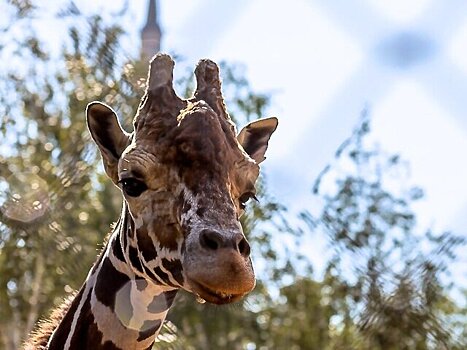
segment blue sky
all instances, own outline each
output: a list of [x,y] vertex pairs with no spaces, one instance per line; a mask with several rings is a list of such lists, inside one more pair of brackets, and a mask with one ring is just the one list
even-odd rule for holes
[[[426,198],[415,206],[421,229],[450,230],[467,235],[467,2],[462,0],[437,1],[433,0],[347,0],[250,0],[223,1],[209,0],[158,0],[160,20],[163,31],[162,50],[179,54],[193,67],[200,58],[208,57],[216,61],[225,60],[246,64],[248,77],[255,90],[275,93],[270,113],[280,118],[280,127],[271,142],[265,167],[271,193],[294,212],[306,207],[315,207],[310,189],[314,179],[332,157],[339,144],[346,138],[357,123],[362,109],[368,106],[373,120],[373,140],[387,151],[399,153],[411,164],[411,182],[425,189]],[[129,22],[123,24],[130,33],[124,43],[126,52],[139,52],[139,32],[145,20],[147,0],[131,0]],[[82,0],[76,2],[83,11],[99,8],[105,19],[125,1]],[[50,27],[41,29],[51,42],[60,39],[61,31],[50,31]],[[64,2],[55,0],[46,5],[53,7]],[[322,246],[318,241],[314,248],[318,253]]]
[[[374,138],[388,151],[399,152],[411,163],[412,182],[426,189],[427,198],[417,206],[422,225],[440,229],[464,230],[467,222],[467,70],[467,3],[453,0],[440,2],[428,0],[404,1],[307,1],[303,0],[279,1],[264,0],[225,2],[212,0],[186,1],[177,0],[159,1],[160,19],[164,31],[162,50],[180,53],[192,65],[201,57],[241,62],[247,66],[249,78],[255,89],[274,92],[274,104],[270,112],[280,117],[280,127],[270,146],[266,167],[272,192],[290,207],[298,209],[306,206],[311,197],[309,189],[313,180],[357,122],[362,109],[368,105],[373,119]],[[147,0],[131,1],[131,10],[138,26],[131,29],[136,37],[144,19]]]
[[[265,167],[269,181],[269,188],[277,198],[293,211],[317,207],[310,191],[313,181],[357,123],[362,109],[368,106],[373,120],[372,139],[387,151],[400,153],[410,164],[410,182],[425,189],[426,198],[415,206],[421,230],[429,228],[439,231],[451,229],[467,235],[467,1],[401,0],[384,1],[376,0],[342,1],[332,0],[312,1],[300,0],[280,1],[276,0],[232,1],[201,0],[197,1],[159,0],[160,20],[163,30],[162,50],[179,53],[193,65],[201,57],[245,63],[249,80],[257,90],[274,92],[274,103],[270,112],[280,118],[280,127],[271,142]],[[324,242],[315,240],[306,245],[314,264],[319,266]],[[131,2],[135,23],[144,23],[147,0]],[[134,28],[134,36],[138,35],[138,28]],[[465,269],[459,273],[465,278]]]

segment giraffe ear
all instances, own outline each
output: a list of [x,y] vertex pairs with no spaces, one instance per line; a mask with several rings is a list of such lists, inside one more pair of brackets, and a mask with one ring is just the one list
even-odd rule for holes
[[258,164],[265,160],[264,155],[267,149],[269,140],[272,134],[276,130],[278,123],[277,118],[273,117],[272,118],[260,119],[252,122],[245,126],[240,132],[237,137],[238,142],[242,145],[243,148],[250,156]]
[[109,177],[117,184],[118,180],[118,161],[121,155],[130,142],[130,134],[123,130],[113,109],[106,105],[100,102],[91,102],[86,109],[86,114],[87,124],[92,137],[99,149],[102,156],[105,170]]

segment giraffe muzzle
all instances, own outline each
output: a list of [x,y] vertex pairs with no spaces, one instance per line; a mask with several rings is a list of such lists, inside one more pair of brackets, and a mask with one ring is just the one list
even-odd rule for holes
[[201,298],[211,303],[218,304],[224,304],[237,301],[250,292],[255,287],[255,277],[250,257],[250,248],[249,244],[241,231],[233,232],[221,232],[220,230],[208,229],[203,229],[188,242],[187,249],[190,253],[185,255],[184,264],[185,276],[191,290]]

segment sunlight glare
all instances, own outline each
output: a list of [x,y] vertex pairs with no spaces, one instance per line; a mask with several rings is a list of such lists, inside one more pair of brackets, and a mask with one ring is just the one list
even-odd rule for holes
[[448,42],[447,48],[447,52],[449,59],[451,59],[453,63],[467,75],[467,54],[466,56],[467,50],[467,23],[466,21],[453,36],[453,38],[449,44]]
[[432,0],[410,0],[412,1],[400,0],[385,1],[377,0],[367,0],[374,8],[381,12],[381,14],[393,21],[400,23],[406,23],[412,22],[418,18],[428,7],[432,2]]

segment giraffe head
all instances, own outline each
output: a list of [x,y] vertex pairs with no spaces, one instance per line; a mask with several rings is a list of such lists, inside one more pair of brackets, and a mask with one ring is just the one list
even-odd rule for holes
[[269,138],[276,128],[278,119],[272,118],[255,121],[246,126],[238,135],[224,105],[218,67],[213,61],[201,60],[195,70],[197,88],[192,99],[183,100],[176,95],[173,88],[173,62],[170,56],[159,54],[151,61],[146,90],[133,122],[134,132],[128,133],[121,128],[114,110],[104,104],[95,101],[87,107],[87,121],[92,136],[99,147],[107,174],[123,193],[125,204],[131,218],[128,231],[123,239],[123,259],[133,267],[137,275],[159,284],[185,289],[210,302],[220,304],[237,300],[252,290],[255,284],[255,277],[250,258],[250,246],[243,233],[239,220],[249,199],[255,197],[255,183],[259,174],[259,164],[263,161]]

